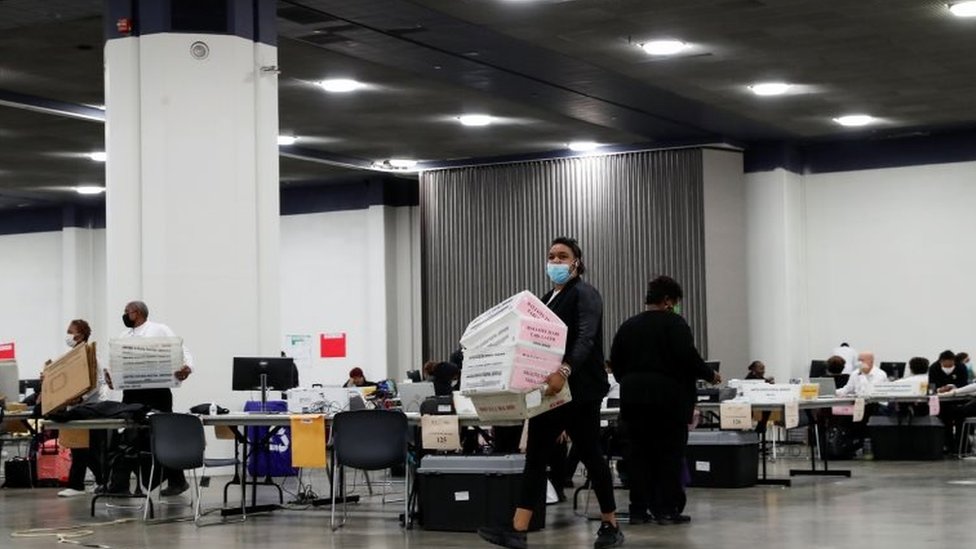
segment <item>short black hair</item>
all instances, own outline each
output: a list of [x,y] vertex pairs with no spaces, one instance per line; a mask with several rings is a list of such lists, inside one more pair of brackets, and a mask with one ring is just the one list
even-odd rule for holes
[[586,271],[583,261],[583,254],[577,240],[573,238],[564,236],[561,236],[556,238],[551,242],[550,247],[559,244],[569,247],[577,261],[576,275],[582,275]]
[[842,374],[845,367],[846,361],[840,356],[835,355],[828,358],[826,362],[826,368],[829,373],[833,375],[838,375]]
[[927,358],[921,357],[914,357],[909,360],[909,369],[912,375],[918,375],[927,373],[929,366],[929,362]]
[[679,300],[683,298],[683,292],[679,283],[669,276],[662,275],[655,278],[649,282],[645,299],[645,305],[659,304],[663,302],[666,298],[670,298]]
[[750,363],[748,367],[748,371],[752,371],[758,366],[756,365],[762,364],[762,362],[758,360],[756,360],[751,363]]
[[959,352],[956,356],[955,358],[957,362],[962,363],[963,363],[969,358],[969,354],[965,352]]
[[939,354],[939,361],[946,360],[952,360],[955,362],[956,358],[955,357],[955,353],[950,350],[946,350]]

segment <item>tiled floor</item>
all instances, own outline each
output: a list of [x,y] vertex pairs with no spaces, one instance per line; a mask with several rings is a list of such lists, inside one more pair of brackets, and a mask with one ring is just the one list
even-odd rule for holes
[[[688,512],[695,518],[689,526],[624,526],[628,547],[748,548],[775,547],[834,549],[854,547],[896,549],[904,548],[972,546],[976,539],[976,461],[948,460],[941,462],[875,462],[861,461],[844,464],[854,470],[853,478],[796,478],[792,488],[762,487],[743,489],[690,489]],[[476,549],[484,546],[474,534],[401,530],[395,517],[401,505],[374,502],[352,506],[349,525],[333,534],[328,527],[328,509],[279,511],[269,515],[251,517],[246,523],[196,529],[191,523],[144,524],[138,521],[90,528],[95,532],[80,541],[105,545],[115,549],[132,548],[315,547]],[[10,534],[23,529],[97,523],[136,515],[136,511],[100,509],[97,519],[89,519],[87,498],[58,499],[55,489],[15,490],[0,490],[0,548],[55,547],[56,538],[11,538]],[[574,515],[569,504],[550,506],[547,530],[530,536],[531,547],[590,547],[598,523]],[[788,460],[777,463],[772,470],[779,475],[789,467],[803,467],[800,461]],[[189,510],[185,507],[167,506],[164,513],[173,517]],[[328,488],[323,478],[315,478],[315,489],[325,492]],[[210,503],[219,498],[219,491],[211,489],[204,501]],[[619,506],[626,508],[626,492],[617,493]]]

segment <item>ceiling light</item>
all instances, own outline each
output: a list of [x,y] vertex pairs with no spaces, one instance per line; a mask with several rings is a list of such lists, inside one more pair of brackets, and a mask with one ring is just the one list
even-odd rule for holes
[[489,115],[483,114],[468,114],[459,116],[458,119],[460,123],[466,126],[485,126],[489,125],[493,122],[493,118]]
[[775,96],[785,94],[791,88],[791,84],[780,82],[765,82],[761,83],[757,83],[748,87],[755,94],[759,96]]
[[277,138],[277,144],[280,146],[287,146],[294,145],[299,138],[295,136],[279,135]]
[[364,87],[364,84],[356,80],[339,78],[337,79],[328,79],[318,82],[318,85],[326,91],[336,93],[345,93],[358,90]]
[[661,56],[674,55],[683,51],[689,47],[687,43],[676,40],[654,40],[640,44],[640,47],[648,54]]
[[950,11],[957,17],[976,17],[976,1],[969,0],[969,1],[954,2],[948,5]]
[[82,185],[75,187],[75,191],[79,194],[84,195],[95,195],[103,193],[106,189],[103,187],[88,185]]
[[861,127],[875,122],[878,120],[872,116],[865,114],[853,114],[839,117],[833,119],[836,123],[846,127]]
[[585,152],[592,151],[600,147],[600,144],[595,142],[589,141],[576,141],[568,143],[568,147],[569,149],[576,152]]
[[417,160],[407,159],[390,159],[386,161],[392,168],[399,169],[410,169],[415,167],[417,163]]
[[107,162],[107,152],[93,152],[88,154],[88,156],[91,160],[99,162]]

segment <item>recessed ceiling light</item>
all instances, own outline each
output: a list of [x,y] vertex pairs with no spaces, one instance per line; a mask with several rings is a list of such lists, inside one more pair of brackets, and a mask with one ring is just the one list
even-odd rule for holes
[[466,126],[485,126],[490,125],[493,121],[493,117],[485,114],[467,114],[465,115],[457,116],[460,123]]
[[277,144],[280,146],[289,146],[294,144],[299,138],[295,136],[279,135],[277,138]]
[[585,152],[592,151],[600,147],[600,144],[595,142],[589,141],[576,141],[568,143],[568,148],[573,151],[580,152]]
[[328,79],[318,82],[318,85],[326,91],[336,93],[345,93],[358,90],[364,87],[364,84],[358,81],[351,79],[338,78],[336,79]]
[[95,195],[103,193],[106,189],[103,187],[88,185],[82,185],[75,187],[75,191],[79,194],[84,195]]
[[877,121],[877,119],[872,116],[865,114],[854,114],[837,117],[832,120],[838,124],[847,127],[859,127],[868,125]]
[[759,96],[775,96],[784,94],[791,89],[791,84],[780,82],[763,82],[751,85],[749,88],[753,93]]
[[418,161],[411,159],[390,159],[386,161],[392,168],[401,169],[410,169],[415,167]]
[[955,2],[948,5],[950,11],[957,17],[976,17],[976,1],[969,0],[967,1]]
[[91,160],[99,162],[107,162],[107,152],[93,152],[88,154],[88,156]]
[[644,43],[640,43],[640,47],[648,54],[661,56],[674,55],[683,51],[689,47],[687,43],[676,40],[655,40]]

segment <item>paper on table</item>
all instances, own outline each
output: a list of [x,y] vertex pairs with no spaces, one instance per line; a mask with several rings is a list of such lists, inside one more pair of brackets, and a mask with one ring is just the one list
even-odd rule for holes
[[791,429],[797,427],[799,423],[799,409],[797,401],[790,401],[785,404],[784,409],[784,424],[786,429]]

